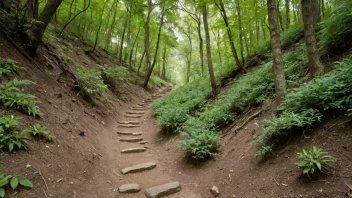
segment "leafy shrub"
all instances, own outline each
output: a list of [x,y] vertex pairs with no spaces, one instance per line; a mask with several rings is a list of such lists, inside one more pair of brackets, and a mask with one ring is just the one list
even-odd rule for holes
[[158,119],[157,121],[158,125],[166,128],[175,129],[188,119],[189,115],[196,110],[200,108],[205,104],[207,100],[211,95],[211,88],[208,83],[208,79],[200,79],[202,80],[197,80],[176,89],[172,91],[168,94],[163,97],[156,100],[153,104],[153,113]]
[[259,142],[264,146],[270,144],[279,140],[283,137],[289,136],[293,133],[295,128],[300,127],[300,128],[311,125],[316,122],[320,121],[324,111],[332,108],[337,109],[350,109],[352,104],[352,58],[338,64],[337,68],[321,77],[316,78],[304,85],[293,90],[287,94],[282,104],[280,105],[278,114],[269,120],[264,121],[264,130],[257,140]]
[[[191,149],[185,149],[194,145],[207,146],[202,140],[195,138],[197,137],[191,135],[201,128],[204,134],[212,131],[216,137],[217,136],[215,132],[219,126],[227,123],[235,118],[237,112],[239,112],[246,106],[260,103],[274,94],[274,78],[272,72],[272,63],[268,62],[261,68],[247,74],[235,82],[226,94],[220,97],[215,104],[207,108],[197,117],[184,123],[183,134],[184,138],[181,142],[182,147],[186,153],[186,155],[194,155],[203,157],[214,156],[214,152],[209,152],[208,154],[200,153],[195,153],[195,151]],[[299,48],[298,52],[291,52],[284,55],[285,71],[286,78],[293,80],[302,76],[308,60],[304,54],[304,48]],[[186,145],[192,141],[193,145]],[[217,140],[217,137],[212,139]],[[190,150],[194,153],[189,153]]]
[[16,62],[14,60],[10,59],[4,60],[0,59],[0,75],[4,74],[8,74],[14,71],[20,70],[24,68],[19,66],[18,66]]
[[165,81],[157,76],[151,76],[151,78],[150,79],[152,84],[158,86],[166,86],[167,84]]
[[39,116],[43,114],[36,105],[38,102],[36,96],[30,94],[26,94],[22,93],[19,87],[23,86],[28,85],[34,84],[34,82],[27,80],[19,80],[15,79],[6,83],[1,83],[0,86],[0,102],[3,106],[16,108],[24,111],[30,115],[34,116],[34,117],[39,115]]
[[299,167],[304,169],[303,170],[303,174],[305,174],[308,176],[313,175],[316,171],[317,170],[321,172],[322,168],[333,167],[336,161],[336,159],[332,156],[325,152],[320,148],[316,148],[314,145],[311,150],[307,151],[304,148],[301,153],[297,153],[296,158],[303,160],[295,164]]
[[129,79],[131,75],[131,74],[126,68],[122,67],[110,67],[105,65],[103,66],[98,65],[101,71],[101,76],[105,84],[110,86],[111,88],[115,89],[117,86],[117,80]]
[[51,135],[50,134],[46,129],[42,127],[38,124],[34,124],[32,128],[27,128],[21,131],[20,128],[21,125],[19,121],[19,120],[23,119],[21,117],[17,117],[13,115],[9,116],[0,115],[0,150],[6,149],[7,148],[10,152],[17,147],[19,149],[23,148],[27,142],[27,134],[30,134],[34,136],[40,136],[44,137],[49,141],[51,142],[55,140],[55,137]]
[[28,128],[22,131],[25,133],[28,133],[34,136],[43,137],[45,137],[49,142],[53,142],[55,140],[55,136],[51,135],[49,131],[45,128],[43,127],[39,124],[35,124],[30,128]]
[[92,96],[102,94],[106,92],[108,90],[107,85],[104,84],[100,71],[95,69],[82,68],[78,68],[77,71],[78,80],[80,88],[81,93],[85,96]]
[[10,186],[14,191],[20,185],[24,187],[31,188],[33,187],[33,184],[27,179],[19,179],[10,175],[1,174],[0,177],[0,196],[1,198],[5,197],[5,188],[9,183],[10,185]]
[[20,150],[24,145],[25,142],[26,144],[25,136],[25,132],[20,132],[18,129],[20,125],[19,120],[21,119],[20,117],[16,117],[12,115],[9,117],[5,117],[7,116],[0,115],[0,150],[1,150],[7,147],[10,152],[16,147]]
[[337,5],[336,9],[332,12],[331,16],[328,17],[321,22],[320,39],[320,44],[324,47],[331,51],[335,49],[340,48],[347,45],[349,40],[351,44],[352,28],[352,12],[351,14],[352,7],[352,1],[348,0],[341,0],[337,1]]

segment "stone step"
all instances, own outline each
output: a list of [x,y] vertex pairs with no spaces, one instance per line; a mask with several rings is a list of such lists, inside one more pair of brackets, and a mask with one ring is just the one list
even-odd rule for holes
[[138,103],[139,106],[143,107],[147,105],[146,103]]
[[128,124],[120,124],[119,127],[132,128],[136,127],[140,127],[140,125]]
[[144,100],[143,102],[148,103],[153,102],[155,100],[146,99],[148,100]]
[[146,148],[130,148],[126,149],[122,149],[121,152],[122,153],[136,153],[143,152],[147,150]]
[[149,142],[147,141],[143,141],[139,142],[139,144],[145,144]]
[[140,121],[120,121],[117,123],[122,124],[140,124]]
[[132,110],[146,110],[146,107],[132,107]]
[[123,142],[139,142],[143,140],[143,138],[121,138],[120,141]]
[[131,134],[134,136],[138,136],[142,135],[142,132],[135,132]]
[[129,118],[140,118],[143,116],[139,115],[124,115],[124,117]]
[[133,135],[133,133],[131,132],[127,132],[117,131],[117,134],[122,135]]
[[118,189],[120,193],[136,193],[140,191],[141,189],[139,184],[125,184],[121,186]]
[[139,172],[152,169],[156,167],[156,163],[152,162],[148,162],[146,163],[139,164],[129,167],[125,168],[121,170],[121,173],[125,175],[125,174]]
[[141,115],[145,113],[144,111],[127,111],[126,114],[133,114],[131,115],[136,114],[137,114]]
[[156,186],[146,189],[145,194],[148,198],[158,198],[170,195],[178,192],[181,190],[181,186],[180,186],[179,182],[173,182],[165,184],[157,186]]

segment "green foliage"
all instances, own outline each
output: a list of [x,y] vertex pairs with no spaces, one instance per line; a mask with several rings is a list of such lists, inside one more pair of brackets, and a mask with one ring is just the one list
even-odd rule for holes
[[150,80],[153,85],[158,86],[166,86],[167,84],[165,81],[157,76],[153,76],[155,75],[151,76]]
[[341,0],[337,2],[337,6],[330,16],[325,19],[321,22],[320,39],[320,44],[324,47],[331,51],[342,47],[346,45],[348,40],[351,44],[352,28],[352,12],[351,14],[352,6],[352,1],[348,0]]
[[117,86],[117,80],[121,80],[128,79],[131,77],[131,74],[126,68],[122,67],[111,67],[104,65],[105,66],[97,65],[100,68],[101,72],[101,76],[105,84],[110,86],[111,88],[115,89]]
[[4,74],[8,74],[15,71],[23,69],[23,67],[18,66],[16,62],[14,60],[10,59],[4,60],[0,59],[0,75]]
[[290,46],[295,43],[296,43],[303,37],[304,33],[304,29],[302,24],[297,24],[292,26],[288,29],[282,34],[280,39],[281,43],[281,47],[285,49],[286,48]]
[[304,148],[301,153],[297,153],[296,157],[301,160],[303,160],[295,164],[299,167],[304,169],[303,170],[303,174],[305,174],[308,176],[313,175],[316,170],[320,171],[321,172],[323,168],[332,167],[333,167],[336,161],[336,159],[332,156],[325,152],[320,148],[313,146],[312,150],[306,151]]
[[321,120],[324,111],[332,108],[335,109],[350,109],[352,104],[352,58],[338,64],[337,68],[321,77],[316,78],[304,85],[293,90],[287,94],[282,104],[280,105],[278,114],[269,120],[264,121],[264,130],[257,140],[259,142],[263,145],[267,145],[271,142],[275,142],[290,135],[296,131],[292,129],[303,128]]
[[19,80],[15,79],[6,83],[1,83],[0,86],[0,104],[1,104],[6,107],[14,108],[25,111],[29,115],[36,116],[40,115],[39,116],[43,114],[36,105],[38,102],[36,96],[29,94],[25,94],[21,92],[20,87],[22,86],[34,84],[34,82],[27,80]]
[[24,187],[31,188],[33,187],[33,184],[27,179],[19,179],[10,175],[1,174],[0,177],[0,196],[1,198],[5,197],[5,187],[9,185],[10,183],[10,186],[12,189],[13,190],[17,189],[19,185],[20,185]]
[[[274,94],[274,84],[272,70],[272,63],[268,62],[261,68],[247,74],[235,82],[226,94],[221,96],[215,103],[215,104],[207,108],[197,117],[186,122],[184,126],[183,132],[185,139],[181,141],[182,148],[187,148],[187,143],[192,142],[198,142],[199,145],[204,145],[196,136],[188,135],[189,134],[193,134],[201,128],[204,133],[208,133],[211,130],[216,137],[215,132],[219,126],[227,123],[235,118],[237,112],[239,112],[246,106],[260,103]],[[302,56],[305,52],[302,47],[295,52],[291,52],[284,55],[285,69],[286,78],[293,80],[303,76],[304,68],[308,62],[306,56]],[[192,155],[195,153],[189,153],[190,149],[185,149],[186,155]],[[214,153],[209,153],[210,157]],[[204,156],[206,155],[200,154],[200,155]]]
[[175,129],[188,119],[191,113],[200,108],[205,104],[207,100],[211,95],[211,89],[208,83],[208,79],[199,79],[201,80],[196,80],[190,83],[176,89],[172,91],[168,94],[161,98],[157,100],[153,103],[153,113],[158,119],[157,121],[158,125],[166,128]]
[[19,123],[20,117],[16,117],[12,115],[9,117],[1,115],[0,116],[0,150],[2,150],[6,148],[11,152],[16,146],[19,150],[20,149],[24,146],[24,143],[26,143],[25,136],[26,133],[22,131],[23,132],[19,131],[20,121]]
[[23,132],[28,133],[34,136],[43,137],[44,137],[50,142],[56,141],[55,140],[55,136],[51,135],[49,131],[45,128],[43,127],[39,124],[35,124],[30,128],[28,128],[23,131]]
[[269,153],[272,151],[272,146],[264,145],[261,147],[260,148],[256,153],[256,156],[262,156],[266,157],[268,154]]
[[103,80],[101,76],[101,72],[98,70],[94,69],[82,68],[78,68],[77,71],[78,80],[80,88],[81,93],[85,96],[92,96],[102,94],[106,92],[108,90],[107,85],[105,85]]

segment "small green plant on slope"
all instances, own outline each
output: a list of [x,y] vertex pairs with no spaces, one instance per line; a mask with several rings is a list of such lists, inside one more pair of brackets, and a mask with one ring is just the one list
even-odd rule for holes
[[157,76],[152,75],[150,79],[152,84],[158,86],[164,86],[168,84],[162,79]]
[[0,115],[0,150],[8,149],[10,152],[17,147],[19,149],[23,148],[27,142],[27,134],[30,134],[34,136],[42,136],[46,138],[47,140],[51,142],[55,140],[55,137],[51,135],[50,134],[46,129],[42,127],[38,124],[35,124],[32,128],[28,128],[21,131],[20,128],[21,124],[20,123],[21,118],[13,115],[9,116]]
[[78,68],[77,71],[78,80],[80,88],[81,93],[85,96],[92,96],[102,94],[106,92],[108,90],[107,85],[104,84],[100,71],[95,69],[82,68]]
[[1,59],[0,60],[0,75],[4,74],[8,74],[14,71],[20,70],[24,68],[19,66],[18,66],[16,62],[14,60],[10,59],[5,60]]
[[320,148],[313,146],[312,150],[306,151],[304,148],[301,153],[297,153],[296,157],[302,161],[296,163],[297,167],[303,168],[303,174],[305,174],[308,176],[312,175],[317,171],[322,172],[323,168],[332,167],[334,167],[336,160],[334,157],[325,152]]
[[39,116],[43,114],[36,105],[38,102],[36,96],[30,94],[26,94],[22,93],[19,87],[23,86],[28,85],[34,84],[34,82],[27,80],[17,80],[16,78],[6,83],[0,83],[0,104],[1,104],[6,107],[14,108],[19,109],[24,111],[30,115],[34,116]]
[[[182,134],[184,138],[181,141],[181,145],[185,152],[186,156],[189,156],[199,158],[203,158],[215,155],[218,149],[219,143],[215,144],[213,143],[219,140],[216,132],[218,127],[234,119],[237,113],[247,105],[254,105],[262,102],[274,94],[274,85],[273,76],[271,68],[272,64],[268,62],[261,68],[247,74],[235,82],[227,93],[217,100],[215,104],[207,108],[196,117],[189,119],[184,125]],[[291,52],[284,55],[286,78],[291,82],[293,82],[302,76],[307,63],[307,59],[304,55],[305,51],[302,47],[295,52]],[[197,138],[200,133],[209,133],[207,137],[213,140]],[[202,149],[194,149],[196,144],[197,147],[208,147],[206,152],[198,153],[196,152]],[[201,141],[206,140],[206,143]]]
[[337,68],[321,77],[315,79],[295,89],[288,93],[279,108],[279,112],[273,118],[264,121],[263,133],[255,140],[263,146],[271,145],[276,143],[300,129],[311,125],[320,121],[323,116],[323,112],[329,109],[341,109],[346,110],[351,109],[352,103],[352,60],[351,58],[340,63],[338,63]]
[[13,190],[17,189],[19,185],[20,185],[27,188],[32,188],[33,186],[33,184],[27,179],[19,179],[10,175],[0,174],[0,196],[1,198],[5,197],[5,187],[9,184],[12,189]]
[[101,71],[101,77],[106,85],[108,85],[112,88],[114,89],[117,88],[117,80],[121,80],[128,79],[131,77],[131,74],[126,68],[122,67],[111,67],[104,65],[105,66],[97,65]]

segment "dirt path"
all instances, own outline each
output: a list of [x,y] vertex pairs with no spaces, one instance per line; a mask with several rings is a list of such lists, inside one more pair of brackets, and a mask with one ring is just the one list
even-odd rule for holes
[[[167,197],[178,197],[197,198],[201,196],[194,192],[191,185],[184,185],[186,181],[178,181],[173,175],[181,173],[174,173],[167,169],[166,165],[168,164],[167,159],[164,155],[169,155],[167,145],[158,143],[164,140],[160,136],[160,129],[155,124],[155,119],[152,115],[151,108],[152,101],[158,97],[150,97],[145,102],[141,101],[133,106],[131,109],[125,112],[124,116],[137,116],[136,118],[126,117],[120,119],[116,127],[116,131],[114,131],[112,136],[107,136],[102,140],[102,144],[105,144],[108,157],[103,163],[108,167],[111,167],[113,174],[118,177],[116,192],[116,197],[146,197],[144,193],[147,188],[177,181],[181,184],[181,191]],[[127,167],[147,162],[157,163],[154,169],[122,175],[121,170]],[[137,193],[129,194],[120,194],[117,189],[120,186],[124,184],[130,184],[135,183],[140,185],[141,191]],[[121,153],[121,150],[130,148],[146,148],[147,151],[135,153]],[[126,139],[141,138],[148,143],[142,144],[140,142],[122,142],[121,139]],[[118,134],[118,132],[127,133],[141,133],[141,135],[124,135]],[[133,114],[137,112],[144,113],[142,114]]]

